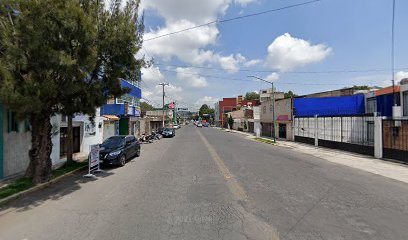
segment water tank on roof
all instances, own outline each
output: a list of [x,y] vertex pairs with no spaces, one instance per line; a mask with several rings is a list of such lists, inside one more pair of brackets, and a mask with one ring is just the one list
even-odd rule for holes
[[401,85],[408,84],[408,78],[405,78],[401,80],[400,83]]

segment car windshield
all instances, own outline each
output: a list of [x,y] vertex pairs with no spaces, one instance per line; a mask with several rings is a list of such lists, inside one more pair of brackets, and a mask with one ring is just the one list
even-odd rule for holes
[[119,147],[124,144],[124,137],[118,136],[114,136],[116,137],[111,137],[105,140],[101,145],[103,147],[108,148],[112,148]]
[[163,131],[172,131],[172,129],[170,128],[164,128]]

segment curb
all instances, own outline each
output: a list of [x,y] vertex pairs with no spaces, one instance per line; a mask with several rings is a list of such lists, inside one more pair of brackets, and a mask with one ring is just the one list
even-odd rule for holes
[[86,165],[67,173],[53,179],[47,182],[40,184],[28,189],[21,192],[16,193],[12,195],[0,200],[0,209],[6,204],[14,200],[24,196],[28,194],[39,190],[44,189],[61,180],[66,177],[73,175],[88,168],[88,166]]

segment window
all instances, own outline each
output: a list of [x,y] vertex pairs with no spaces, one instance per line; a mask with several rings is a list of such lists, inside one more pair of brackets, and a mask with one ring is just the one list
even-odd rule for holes
[[263,106],[263,110],[262,108],[263,114],[266,114],[266,106]]
[[376,108],[376,98],[374,97],[370,97],[372,98],[367,98],[366,107],[366,113],[373,113],[377,111]]
[[126,94],[121,97],[116,99],[116,104],[124,104],[126,102],[130,103],[129,104],[129,106],[134,106],[134,97],[128,94]]
[[273,112],[273,105],[271,103],[270,108],[270,112]]
[[18,119],[15,112],[8,110],[7,128],[9,133],[12,132],[26,132],[31,131],[31,125],[28,119]]
[[403,92],[403,116],[408,116],[408,91],[404,91],[406,92]]
[[8,132],[18,132],[18,123],[17,121],[15,112],[9,110],[8,113]]

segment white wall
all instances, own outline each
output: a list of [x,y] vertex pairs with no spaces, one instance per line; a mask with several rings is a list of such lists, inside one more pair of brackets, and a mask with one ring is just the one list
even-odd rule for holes
[[28,152],[31,147],[31,132],[27,132],[23,131],[19,132],[8,132],[8,128],[7,111],[3,111],[5,112],[4,116],[5,116],[3,123],[3,141],[4,143],[3,148],[4,152],[3,153],[3,167],[4,177],[9,177],[15,175],[24,173],[28,166],[29,162],[29,157]]
[[[81,135],[80,146],[80,151],[79,156],[87,156],[89,153],[89,149],[90,145],[99,144],[103,142],[104,119],[106,119],[104,117],[100,117],[100,111],[99,107],[96,111],[96,116],[94,119],[94,126],[92,126],[92,122],[89,120],[89,116],[87,115],[79,115],[74,118],[73,121],[78,122],[80,122],[81,130],[80,137]],[[90,131],[85,130],[90,128]]]
[[[31,148],[31,132],[29,131],[22,130],[18,132],[8,132],[8,128],[7,111],[4,111],[5,119],[4,117],[3,125],[4,147],[3,145],[4,153],[4,177],[10,177],[10,176],[23,174],[26,170],[30,161],[28,153]],[[53,126],[52,135],[52,151],[51,155],[52,165],[54,165],[64,162],[59,159],[60,149],[60,134],[59,130],[61,117],[58,115],[53,117],[52,117],[50,121]],[[20,126],[19,129],[24,129],[25,122],[19,122]]]

